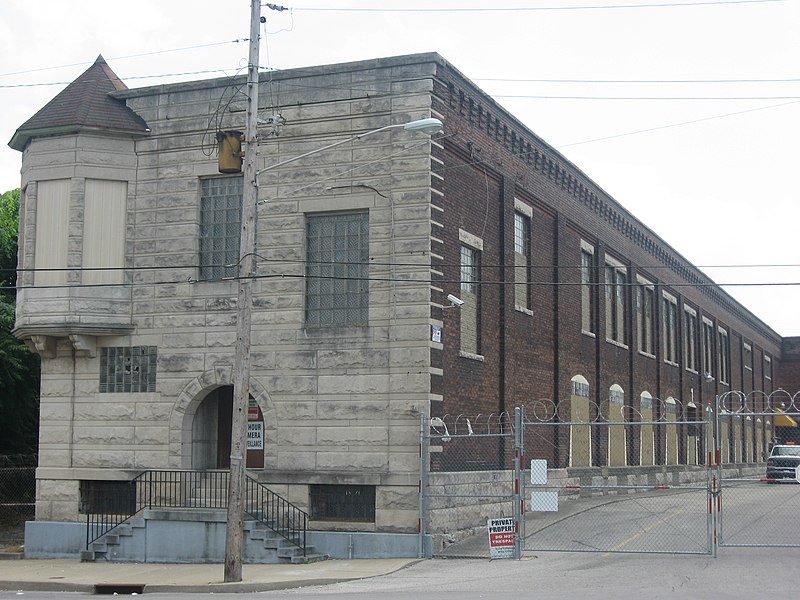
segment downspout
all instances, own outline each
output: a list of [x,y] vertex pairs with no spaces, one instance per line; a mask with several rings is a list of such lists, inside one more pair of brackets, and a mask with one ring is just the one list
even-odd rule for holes
[[[506,290],[507,285],[506,260],[506,221],[505,198],[506,178],[504,174],[499,179],[499,228],[498,232],[499,242],[499,264],[500,274],[498,325],[499,336],[498,347],[498,414],[502,417],[506,410],[506,337],[507,333],[506,324],[506,301],[507,297]],[[506,464],[506,450],[505,437],[499,437],[500,469],[504,469]]]

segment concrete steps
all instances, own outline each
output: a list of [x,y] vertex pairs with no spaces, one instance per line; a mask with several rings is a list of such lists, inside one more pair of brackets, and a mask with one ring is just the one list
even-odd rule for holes
[[305,555],[303,555],[302,540],[296,539],[294,543],[279,535],[258,521],[251,521],[245,524],[245,529],[249,539],[262,544],[265,549],[274,550],[279,562],[290,564],[305,564],[327,560],[329,555],[317,552],[313,545],[307,545]]
[[[226,515],[221,511],[185,508],[181,509],[158,509],[145,511],[144,516],[135,518],[118,526],[106,535],[91,543],[88,549],[80,552],[81,562],[112,561],[128,561],[137,562],[144,559],[140,556],[132,553],[137,548],[143,548],[147,539],[148,522],[153,522],[156,532],[165,523],[201,523],[224,525]],[[298,537],[290,541],[268,528],[265,524],[255,520],[249,520],[244,523],[245,533],[245,562],[268,564],[304,564],[326,560],[329,556],[316,550],[315,546],[307,545],[304,556],[302,548],[302,539]]]
[[130,538],[134,536],[136,530],[144,530],[146,526],[145,520],[141,518],[133,518],[127,522],[119,525],[109,533],[89,545],[89,549],[80,551],[80,562],[94,562],[98,560],[106,560],[108,552],[112,549],[120,545],[122,538]]

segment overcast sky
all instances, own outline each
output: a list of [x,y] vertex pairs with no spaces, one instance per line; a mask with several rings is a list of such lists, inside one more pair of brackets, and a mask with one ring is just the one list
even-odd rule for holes
[[[683,255],[720,284],[754,284],[724,288],[782,336],[800,335],[800,212],[797,181],[800,120],[800,0],[412,0],[298,0],[282,4],[290,10],[278,12],[264,6],[261,66],[278,69],[436,51],[478,84]],[[0,7],[0,169],[0,192],[19,186],[20,154],[6,145],[17,128],[102,54],[129,88],[232,74],[246,67],[250,0],[139,0],[130,3],[113,0],[2,0]]]

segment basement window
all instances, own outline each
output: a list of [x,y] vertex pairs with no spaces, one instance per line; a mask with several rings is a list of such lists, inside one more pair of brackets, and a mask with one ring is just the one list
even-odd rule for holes
[[132,481],[105,481],[84,480],[80,482],[80,499],[79,514],[124,514],[131,515],[136,512],[136,484]]
[[342,521],[375,522],[375,486],[367,485],[330,485],[316,484],[310,486],[311,519],[323,521]]

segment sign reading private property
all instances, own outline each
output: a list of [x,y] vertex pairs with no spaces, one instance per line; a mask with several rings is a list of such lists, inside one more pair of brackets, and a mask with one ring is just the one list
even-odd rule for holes
[[515,534],[514,518],[498,518],[496,519],[488,519],[488,529],[490,549],[490,558],[514,558]]

